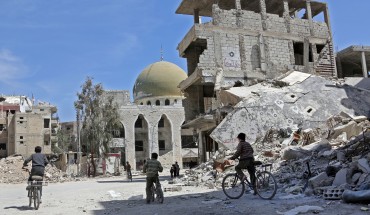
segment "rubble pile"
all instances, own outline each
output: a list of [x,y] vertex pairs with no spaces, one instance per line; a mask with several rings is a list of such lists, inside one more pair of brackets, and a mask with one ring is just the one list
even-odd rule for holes
[[26,181],[28,179],[29,175],[26,171],[22,170],[23,163],[24,161],[22,156],[18,156],[16,155],[14,156],[10,156],[6,158],[0,159],[0,183],[22,183]]
[[[20,155],[14,155],[0,160],[0,183],[9,183],[14,184],[19,183],[23,183],[27,181],[29,176],[28,172],[22,169],[24,161],[23,157]],[[47,165],[45,169],[45,179],[43,179],[52,183],[61,182],[80,180],[70,175],[68,175],[57,168],[51,165]]]
[[[341,114],[329,118],[326,123],[327,129],[314,130],[308,129],[302,132],[298,142],[293,141],[294,138],[284,140],[278,144],[275,139],[272,143],[278,145],[274,150],[274,159],[276,159],[273,172],[281,185],[282,191],[291,192],[303,192],[307,186],[305,193],[309,195],[314,194],[322,195],[328,199],[341,198],[344,189],[352,189],[357,190],[370,189],[370,178],[368,179],[370,171],[369,160],[370,162],[370,128],[368,131],[370,124],[366,117],[354,117],[342,112]],[[265,150],[257,156],[262,160],[262,156],[267,155]],[[309,163],[311,174],[315,177],[308,176],[308,170],[307,163]],[[268,156],[265,160],[271,160]],[[305,137],[310,136],[310,138]]]
[[220,188],[222,181],[223,177],[228,173],[235,170],[232,166],[233,165],[225,166],[224,162],[225,158],[231,156],[235,151],[228,150],[222,147],[215,152],[215,154],[206,162],[201,164],[195,168],[185,171],[185,174],[181,181],[174,181],[174,183],[182,183],[188,186],[203,186],[208,187],[212,189],[216,187]]
[[[328,119],[325,124],[318,128],[300,129],[270,129],[265,136],[259,139],[253,146],[255,150],[255,159],[267,163],[273,163],[272,171],[279,185],[279,191],[295,194],[305,192],[306,195],[320,195],[327,199],[340,199],[344,190],[370,190],[370,123],[366,116],[354,116],[341,112],[341,113]],[[182,183],[193,186],[205,186],[210,188],[221,187],[223,177],[229,172],[234,170],[234,168],[225,168],[224,161],[235,152],[225,148],[220,148],[208,161],[191,170],[187,170],[181,182],[177,180],[177,183]],[[308,175],[308,170],[307,163],[309,163],[310,171],[313,175]]]

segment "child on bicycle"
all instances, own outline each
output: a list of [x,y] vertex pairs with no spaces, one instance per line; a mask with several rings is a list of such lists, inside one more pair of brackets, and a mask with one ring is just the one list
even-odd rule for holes
[[163,170],[163,168],[161,164],[157,159],[158,158],[158,154],[156,153],[152,153],[151,155],[151,159],[148,160],[145,164],[143,168],[144,174],[145,172],[147,177],[146,180],[146,203],[149,204],[150,202],[150,198],[152,195],[152,189],[153,183],[155,183],[159,184],[158,172],[162,172]]
[[247,169],[250,176],[250,179],[253,186],[255,186],[255,172],[254,159],[253,155],[254,151],[250,143],[249,143],[245,141],[246,135],[245,133],[239,133],[237,137],[239,143],[237,147],[237,150],[233,156],[228,159],[233,160],[234,160],[239,157],[239,163],[235,168],[235,169],[239,176],[242,180],[243,182],[246,178],[246,177],[243,172],[242,169]]
[[[29,179],[28,180],[28,181],[32,181],[32,176],[44,176],[45,167],[49,162],[47,158],[46,159],[46,155],[41,153],[42,149],[40,146],[36,146],[35,149],[35,154],[33,154],[28,158],[24,161],[23,168],[27,167],[27,165],[31,160],[32,162],[32,167]],[[42,195],[42,189],[41,191],[41,197]]]

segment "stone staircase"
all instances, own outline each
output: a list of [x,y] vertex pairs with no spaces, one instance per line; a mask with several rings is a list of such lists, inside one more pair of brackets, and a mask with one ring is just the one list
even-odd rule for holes
[[327,45],[324,47],[319,55],[315,69],[317,74],[324,77],[331,77],[335,76],[335,69],[336,71],[335,64],[335,58],[333,49],[333,45],[331,41],[329,40],[328,39]]

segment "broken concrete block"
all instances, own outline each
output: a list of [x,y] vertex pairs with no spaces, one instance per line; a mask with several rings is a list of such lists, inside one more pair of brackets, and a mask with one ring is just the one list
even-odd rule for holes
[[348,183],[347,182],[346,180],[347,176],[347,171],[348,169],[346,168],[344,168],[337,172],[337,173],[333,182],[334,187],[335,186],[338,186],[344,184]]
[[342,195],[344,191],[344,189],[340,188],[335,188],[331,189],[328,189],[323,192],[323,195],[324,199],[331,200],[340,200],[342,197]]
[[368,163],[368,160],[365,158],[360,159],[358,161],[358,165],[357,165],[360,170],[364,173],[370,173],[370,167]]
[[290,146],[286,148],[281,152],[282,154],[282,159],[287,160],[299,159],[300,158],[306,157],[309,152],[305,150],[300,147],[296,146]]
[[346,132],[342,132],[336,139],[336,141],[340,142],[344,142],[348,141],[348,137]]
[[302,193],[303,189],[302,190],[302,186],[292,186],[294,187],[290,187],[285,190],[286,193],[295,194],[295,195],[301,193]]
[[363,173],[360,177],[357,183],[357,185],[361,185],[362,184],[366,181],[370,179],[368,179],[369,174]]
[[337,160],[342,162],[345,161],[346,157],[345,158],[345,153],[342,151],[338,151],[336,152]]
[[360,173],[355,173],[352,177],[351,182],[352,180],[352,184],[356,184],[359,180],[362,174]]
[[368,119],[367,118],[366,116],[356,116],[351,118],[353,119],[353,120],[358,123],[362,122]]
[[295,208],[285,212],[284,213],[277,211],[278,214],[290,215],[294,215],[307,213],[311,211],[321,211],[325,210],[323,208],[318,206],[313,206],[306,205],[302,206],[299,206]]
[[324,172],[323,172],[318,175],[309,179],[309,185],[314,189],[318,187],[321,187],[331,185],[329,184],[323,184],[325,183],[327,179],[329,179],[328,175]]
[[301,148],[310,152],[319,152],[325,150],[331,150],[331,146],[328,140],[324,139],[323,140],[316,142],[306,146],[305,146]]
[[331,157],[335,152],[332,148],[331,150],[321,151],[318,155],[318,156],[323,157]]
[[349,123],[341,126],[335,127],[331,136],[332,139],[336,139],[338,136],[344,132],[346,132],[347,136],[347,137],[356,136],[362,132],[362,127],[358,125],[355,121],[350,121]]

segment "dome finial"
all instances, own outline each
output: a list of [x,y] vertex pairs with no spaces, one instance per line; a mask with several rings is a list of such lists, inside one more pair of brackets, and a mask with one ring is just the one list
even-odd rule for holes
[[160,54],[161,54],[160,61],[163,61],[164,60],[163,53],[163,48],[161,43],[161,47]]

